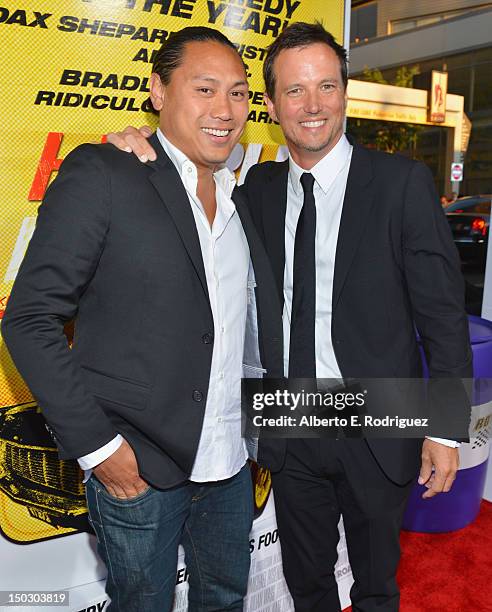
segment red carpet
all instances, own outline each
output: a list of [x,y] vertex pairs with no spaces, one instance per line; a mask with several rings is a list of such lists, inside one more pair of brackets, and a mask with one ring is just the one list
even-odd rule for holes
[[401,591],[401,612],[492,612],[492,503],[483,500],[479,515],[472,524],[461,530],[447,534],[426,534],[403,532],[401,536],[402,557],[398,574],[398,580]]

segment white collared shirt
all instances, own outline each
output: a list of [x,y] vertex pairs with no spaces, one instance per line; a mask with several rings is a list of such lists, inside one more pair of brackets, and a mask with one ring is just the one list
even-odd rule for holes
[[[209,387],[202,430],[190,480],[197,482],[216,481],[229,478],[239,472],[247,458],[245,441],[241,436],[241,387],[242,365],[247,307],[247,286],[250,257],[248,243],[231,197],[236,181],[233,175],[225,166],[214,173],[217,209],[212,228],[196,192],[198,181],[196,166],[178,149],[170,143],[158,128],[157,135],[164,150],[176,168],[186,190],[198,233],[214,324],[214,338]],[[122,440],[120,435],[100,449],[78,461],[83,469],[93,467],[111,455],[119,446]]]
[[[316,213],[315,259],[316,265],[316,294],[315,339],[316,373],[318,378],[342,378],[333,348],[331,336],[332,308],[332,294],[336,249],[343,203],[352,153],[352,147],[344,134],[333,149],[310,170],[315,180],[313,191],[315,199]],[[300,178],[305,171],[289,155],[289,168],[285,231],[284,307],[283,314],[284,348],[284,374],[288,376],[291,314],[293,289],[293,270],[295,235],[298,221],[303,204],[304,196]]]

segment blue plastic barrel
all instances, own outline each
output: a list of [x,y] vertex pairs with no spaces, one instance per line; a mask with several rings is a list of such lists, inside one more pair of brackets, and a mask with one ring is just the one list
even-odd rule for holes
[[[460,467],[456,479],[450,492],[441,494],[429,499],[421,499],[426,488],[416,482],[410,495],[403,521],[403,530],[431,533],[455,531],[471,523],[478,514],[484,489],[490,443],[485,436],[478,436],[469,444],[462,444],[460,451]],[[478,422],[477,415],[491,413],[490,403],[492,399],[492,322],[470,315],[469,320],[470,338],[473,352],[474,382],[473,412],[472,421]]]

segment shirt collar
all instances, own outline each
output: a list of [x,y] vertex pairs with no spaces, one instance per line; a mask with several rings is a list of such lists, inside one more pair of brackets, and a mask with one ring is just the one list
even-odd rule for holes
[[[329,189],[339,172],[345,168],[350,159],[352,147],[344,133],[335,146],[309,171],[314,177],[316,182],[325,194],[328,193]],[[289,179],[295,194],[299,197],[303,195],[303,189],[300,181],[301,175],[307,171],[299,166],[292,158],[289,153]]]
[[[179,149],[168,140],[160,129],[161,128],[157,128],[157,136],[162,147],[176,168],[182,180],[186,177],[188,172],[196,178],[197,172],[196,165]],[[229,170],[224,164],[214,172],[214,178],[219,187],[224,191],[229,199],[236,184],[236,179],[234,173]]]

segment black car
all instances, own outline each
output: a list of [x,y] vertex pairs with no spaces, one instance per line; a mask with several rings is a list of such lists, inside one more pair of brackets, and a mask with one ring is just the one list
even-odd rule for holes
[[484,262],[486,257],[489,233],[491,209],[492,195],[479,195],[475,196],[463,197],[447,205],[444,210],[452,231],[454,240],[457,247],[463,260],[473,260]]

